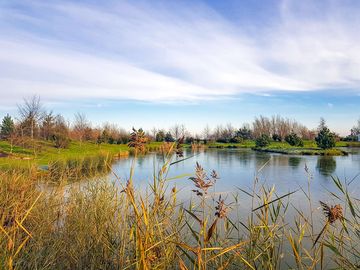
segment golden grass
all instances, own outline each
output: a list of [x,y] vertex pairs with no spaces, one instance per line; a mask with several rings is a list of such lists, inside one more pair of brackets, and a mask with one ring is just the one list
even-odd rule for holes
[[[0,269],[284,269],[325,269],[330,268],[357,269],[359,262],[359,201],[348,193],[350,183],[344,183],[336,178],[332,179],[339,192],[329,195],[329,201],[335,201],[342,207],[341,218],[335,218],[340,222],[329,222],[329,214],[318,219],[313,217],[322,215],[320,205],[312,196],[310,189],[312,178],[307,168],[309,189],[280,194],[276,194],[276,190],[259,184],[255,177],[252,190],[241,190],[235,194],[220,195],[213,191],[216,181],[223,181],[215,172],[208,172],[197,164],[194,175],[187,181],[194,184],[194,191],[189,202],[178,201],[178,188],[166,177],[171,168],[172,155],[168,154],[161,169],[155,173],[146,190],[138,190],[133,183],[133,167],[128,180],[119,179],[114,183],[104,180],[75,183],[69,186],[60,181],[55,187],[38,182],[38,175],[14,173],[0,173]],[[295,208],[290,200],[294,193],[304,198],[304,207],[309,207],[308,211]],[[248,214],[239,208],[244,205],[248,206]],[[328,223],[325,231],[320,235],[321,226]],[[288,217],[290,207],[293,214]],[[167,150],[172,152],[174,145]]]

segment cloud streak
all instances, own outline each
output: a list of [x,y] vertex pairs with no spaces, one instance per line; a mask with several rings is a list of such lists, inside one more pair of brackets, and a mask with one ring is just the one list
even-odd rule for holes
[[299,6],[299,1],[282,1],[278,7],[280,16],[269,25],[261,27],[251,34],[244,27],[252,24],[251,20],[241,24],[231,21],[205,3],[200,4],[157,2],[150,5],[143,2],[113,2],[100,6],[85,2],[56,2],[30,1],[26,2],[8,1],[0,7],[0,91],[3,96],[2,102],[10,103],[22,96],[40,94],[44,99],[61,100],[95,98],[160,102],[197,102],[205,99],[228,98],[243,93],[268,93],[272,91],[305,91],[329,89],[358,88],[360,84],[360,51],[359,20],[356,16],[357,10],[348,10],[333,2],[321,10],[310,1]]

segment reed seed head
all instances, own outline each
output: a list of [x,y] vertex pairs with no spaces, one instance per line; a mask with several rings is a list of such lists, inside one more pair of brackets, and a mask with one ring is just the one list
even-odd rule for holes
[[209,178],[201,165],[197,162],[196,164],[195,177],[190,177],[189,179],[193,181],[196,188],[199,188],[196,190],[191,190],[196,193],[197,196],[202,196],[205,194],[207,194],[207,190],[214,185],[219,178],[216,172],[213,170]]
[[324,214],[328,220],[329,223],[331,224],[335,222],[336,220],[340,220],[343,219],[343,212],[342,208],[340,204],[338,204],[334,206],[330,206],[325,203],[320,201],[320,203],[323,209]]
[[225,201],[226,200],[222,199],[221,195],[220,195],[215,208],[216,209],[215,216],[221,219],[226,217],[228,212],[229,208],[225,203]]

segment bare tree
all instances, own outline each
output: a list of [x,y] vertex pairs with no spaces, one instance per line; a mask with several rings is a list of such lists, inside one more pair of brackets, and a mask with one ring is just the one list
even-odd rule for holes
[[253,132],[255,137],[258,137],[262,135],[263,134],[270,136],[271,136],[271,124],[269,119],[268,118],[261,115],[259,118],[256,117],[253,123]]
[[351,130],[351,135],[356,136],[358,136],[360,133],[360,117],[357,122],[357,126],[356,124]]
[[209,140],[211,135],[211,130],[209,126],[210,125],[206,125],[203,131],[203,136],[204,140]]
[[171,134],[176,140],[186,135],[186,129],[185,125],[181,124],[182,125],[176,124],[174,126],[170,128],[170,132]]
[[87,119],[85,114],[81,113],[76,113],[75,115],[74,128],[73,128],[75,133],[77,137],[80,141],[81,142],[85,139],[86,135],[87,134],[90,127],[90,123]]
[[36,96],[33,96],[29,99],[24,99],[24,104],[18,105],[18,110],[20,118],[20,122],[22,127],[22,135],[24,135],[24,132],[32,138],[33,140],[34,136],[35,130],[38,126],[40,120],[42,119],[43,115],[43,110],[42,105],[40,101],[40,97],[35,95]]
[[153,140],[155,140],[156,136],[157,132],[158,134],[158,129],[155,127],[154,126],[151,130],[151,135]]

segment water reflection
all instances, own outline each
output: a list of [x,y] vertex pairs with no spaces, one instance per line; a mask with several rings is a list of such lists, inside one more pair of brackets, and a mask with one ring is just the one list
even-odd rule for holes
[[333,175],[336,169],[336,160],[331,156],[321,156],[319,157],[318,158],[316,168],[319,172],[321,174],[324,176],[329,176]]
[[[246,189],[253,186],[253,182],[255,175],[259,175],[259,181],[264,182],[270,186],[274,185],[278,193],[286,192],[297,189],[301,186],[306,186],[308,178],[304,170],[305,163],[313,177],[312,188],[314,193],[318,198],[325,188],[334,191],[332,182],[328,181],[331,175],[340,175],[343,180],[345,176],[352,177],[360,172],[360,153],[359,151],[352,155],[342,157],[312,156],[298,156],[256,152],[249,149],[210,149],[194,152],[189,149],[185,152],[185,158],[192,157],[183,161],[175,164],[169,169],[168,177],[174,177],[186,174],[193,174],[196,162],[200,163],[206,171],[216,170],[221,178],[216,186],[216,191],[227,192],[233,191],[238,187]],[[154,169],[157,173],[164,162],[164,156],[161,154],[149,154],[138,158],[135,169],[134,181],[135,185],[145,185],[152,180]],[[132,157],[117,161],[113,166],[113,170],[124,179],[128,178],[132,162]],[[177,185],[180,188],[188,188],[192,184],[186,177],[169,182],[173,185]],[[183,159],[173,157],[173,162],[177,159]],[[258,172],[261,167],[261,172]]]
[[288,164],[291,168],[295,169],[300,165],[301,161],[301,157],[298,157],[292,156],[288,158]]

